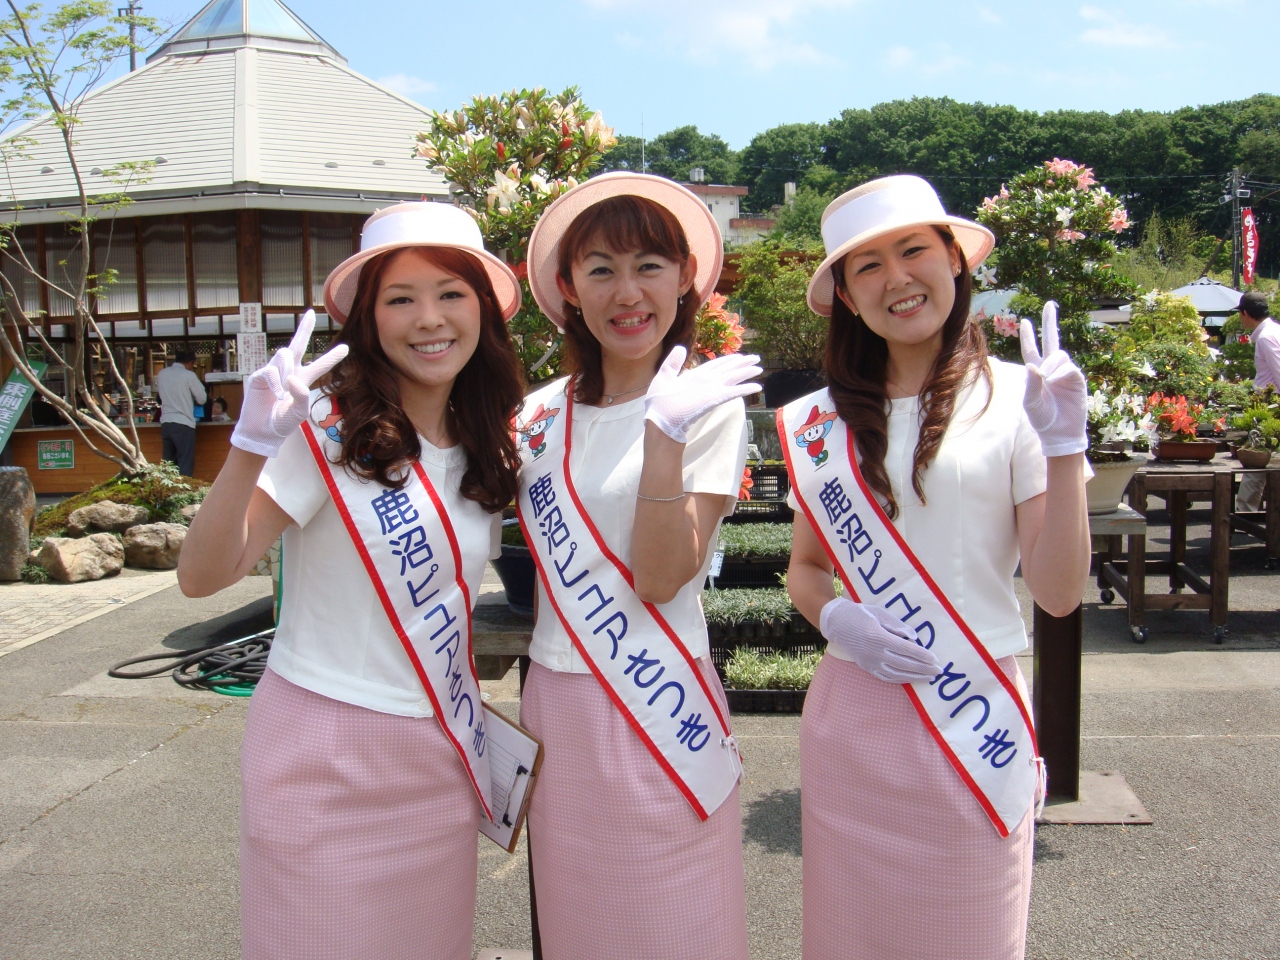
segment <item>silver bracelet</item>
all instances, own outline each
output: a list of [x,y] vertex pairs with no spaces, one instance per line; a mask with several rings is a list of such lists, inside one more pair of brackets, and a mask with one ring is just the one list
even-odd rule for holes
[[637,493],[637,498],[643,500],[654,502],[673,502],[681,500],[688,494],[686,492],[674,497],[662,498],[648,497]]

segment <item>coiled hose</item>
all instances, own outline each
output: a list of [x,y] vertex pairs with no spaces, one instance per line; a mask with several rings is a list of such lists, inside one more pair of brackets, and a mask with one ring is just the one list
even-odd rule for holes
[[[129,659],[113,665],[107,672],[108,676],[119,679],[140,679],[154,677],[170,671],[175,682],[184,687],[196,687],[231,696],[249,696],[263,675],[274,632],[272,628],[231,642],[214,644],[192,651],[156,654]],[[129,666],[158,661],[169,661],[160,666],[138,671],[124,671]]]

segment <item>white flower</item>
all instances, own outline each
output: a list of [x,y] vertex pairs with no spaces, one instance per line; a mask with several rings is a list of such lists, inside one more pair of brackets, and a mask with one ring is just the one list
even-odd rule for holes
[[616,142],[613,128],[606,126],[601,113],[597,111],[589,118],[582,127],[588,136],[595,136],[599,137],[601,145],[605,147],[610,146]]
[[1096,262],[1087,259],[1083,264],[1083,270],[1086,275],[1092,275],[1097,266]]
[[501,171],[495,171],[495,184],[486,191],[488,204],[491,210],[496,206],[500,214],[509,214],[512,206],[519,202],[519,180],[506,175]]
[[981,266],[974,272],[974,276],[978,283],[986,287],[994,287],[996,283],[996,277],[997,273],[996,268],[988,266]]
[[1059,206],[1055,208],[1056,212],[1056,219],[1066,228],[1070,225],[1073,215],[1073,210],[1068,206]]
[[1095,390],[1090,396],[1088,400],[1088,417],[1093,418],[1100,419],[1106,416],[1110,411],[1110,405],[1107,395],[1101,390]]
[[1158,374],[1156,371],[1148,360],[1144,360],[1139,370],[1140,374],[1147,377],[1154,377]]
[[530,186],[536,193],[544,194],[549,192],[549,188],[548,181],[540,173],[535,173],[530,176]]
[[1154,309],[1159,295],[1159,291],[1152,291],[1143,295],[1141,298],[1146,307]]

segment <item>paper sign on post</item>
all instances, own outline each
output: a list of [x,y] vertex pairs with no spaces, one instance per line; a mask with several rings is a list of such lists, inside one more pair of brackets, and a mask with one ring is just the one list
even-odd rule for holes
[[257,333],[262,332],[262,303],[241,303],[239,307],[240,315],[240,333]]
[[255,333],[237,333],[237,347],[238,369],[242,376],[245,377],[267,364],[268,358],[266,334],[261,332]]

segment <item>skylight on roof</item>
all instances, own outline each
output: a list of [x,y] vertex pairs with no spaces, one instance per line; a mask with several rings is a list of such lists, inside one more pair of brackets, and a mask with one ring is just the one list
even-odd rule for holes
[[276,0],[249,0],[249,33],[254,35],[314,42],[317,38],[312,34]]
[[215,0],[202,10],[173,40],[183,41],[247,35],[310,42],[317,42],[319,38],[312,33],[277,0]]

